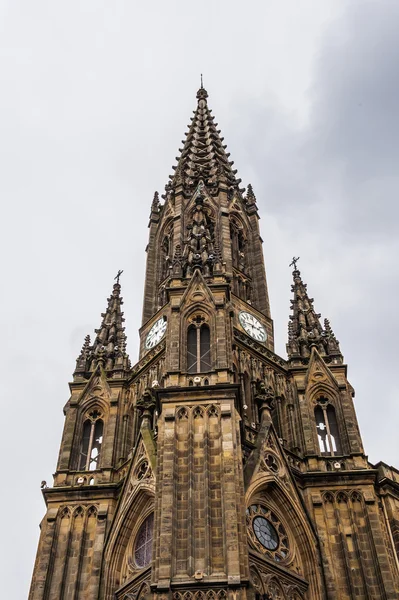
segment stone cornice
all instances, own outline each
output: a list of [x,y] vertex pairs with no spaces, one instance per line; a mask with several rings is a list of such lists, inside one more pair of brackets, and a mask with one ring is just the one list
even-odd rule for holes
[[375,485],[376,481],[377,471],[373,469],[361,469],[357,470],[353,469],[349,471],[309,471],[305,473],[299,471],[295,469],[294,473],[297,481],[300,487],[305,488],[323,485],[334,486],[338,486],[342,489],[343,483],[349,488],[354,488],[352,486],[370,484]]
[[42,490],[43,496],[47,506],[49,502],[57,502],[66,503],[74,501],[83,502],[94,502],[106,499],[115,499],[118,497],[120,489],[122,488],[123,481],[120,482],[92,485],[78,486],[61,486],[45,488]]

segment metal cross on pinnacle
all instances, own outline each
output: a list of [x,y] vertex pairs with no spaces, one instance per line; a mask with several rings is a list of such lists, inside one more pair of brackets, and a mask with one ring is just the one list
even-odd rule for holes
[[123,272],[123,270],[119,270],[115,278],[114,278],[117,282],[118,285],[119,283],[119,279],[121,275]]
[[297,267],[297,263],[300,258],[301,257],[296,257],[294,256],[292,260],[292,261],[289,266],[291,267],[292,265],[294,268],[294,270],[297,270],[296,265]]

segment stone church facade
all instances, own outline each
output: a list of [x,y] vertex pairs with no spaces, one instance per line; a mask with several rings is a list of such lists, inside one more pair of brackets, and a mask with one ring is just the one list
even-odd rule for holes
[[252,187],[242,188],[208,104],[206,89],[201,87],[189,129],[162,199],[156,193],[151,206],[139,361],[132,367],[127,353],[120,284],[117,278],[93,343],[87,335],[77,361],[65,410],[65,423],[53,485],[42,489],[47,509],[43,521],[29,600],[246,600],[399,599],[399,472],[383,463],[371,466],[364,451],[353,402],[354,393],[338,342],[328,320],[321,322],[294,260],[293,265],[292,303],[286,359],[275,354],[273,332],[256,199]]

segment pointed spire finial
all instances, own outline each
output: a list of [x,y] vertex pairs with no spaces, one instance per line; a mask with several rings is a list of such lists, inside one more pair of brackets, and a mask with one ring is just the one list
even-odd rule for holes
[[119,279],[121,275],[123,272],[123,270],[118,270],[118,272],[115,278],[113,279],[116,280],[118,285],[119,285]]
[[201,72],[201,84],[199,89],[197,93],[197,97],[198,101],[202,100],[206,100],[206,99],[208,96],[208,94],[206,90],[203,86],[203,76]]
[[292,266],[294,267],[294,271],[297,271],[297,262],[299,261],[300,257],[295,257],[295,255],[292,259],[292,261],[289,265],[291,268]]

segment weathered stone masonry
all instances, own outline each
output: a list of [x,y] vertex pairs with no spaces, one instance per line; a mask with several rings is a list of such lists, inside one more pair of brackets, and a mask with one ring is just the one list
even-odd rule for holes
[[371,466],[364,451],[353,402],[354,394],[338,341],[328,320],[321,321],[294,259],[292,311],[288,328],[287,359],[276,355],[256,197],[251,185],[243,189],[208,103],[208,94],[202,86],[197,94],[197,105],[164,194],[155,193],[151,206],[139,361],[132,367],[127,352],[119,274],[93,342],[86,336],[70,385],[71,394],[64,408],[65,424],[53,486],[42,485],[46,505],[29,598],[33,600],[167,600],[303,600],[395,599],[399,598],[399,471],[383,463]]

